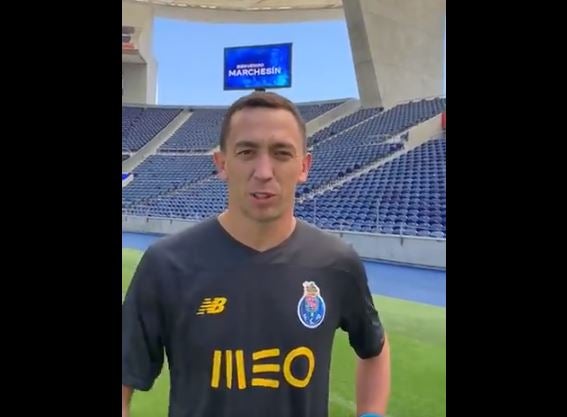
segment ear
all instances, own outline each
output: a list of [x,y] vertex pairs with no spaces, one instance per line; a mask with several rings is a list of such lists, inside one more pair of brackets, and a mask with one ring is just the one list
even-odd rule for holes
[[301,184],[306,182],[308,177],[308,174],[312,164],[312,156],[310,153],[306,153],[302,161],[302,170],[297,183]]
[[226,181],[227,177],[225,167],[226,161],[226,157],[223,151],[219,150],[218,150],[213,153],[213,161],[217,169],[217,175],[221,180]]

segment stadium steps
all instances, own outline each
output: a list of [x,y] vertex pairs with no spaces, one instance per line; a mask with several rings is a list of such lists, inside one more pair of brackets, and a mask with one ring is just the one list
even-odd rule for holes
[[391,154],[345,176],[338,180],[333,181],[300,197],[295,201],[298,203],[308,201],[328,191],[338,187],[345,183],[382,166],[387,163],[407,153],[425,143],[440,136],[443,132],[441,126],[441,114],[438,115],[393,136],[388,142],[393,141],[405,141],[405,145],[402,149]]
[[336,121],[356,112],[361,108],[361,104],[359,100],[355,99],[348,99],[343,103],[335,107],[312,120],[306,123],[306,134],[308,138],[321,130],[329,126]]
[[[347,132],[373,119],[378,116],[383,114],[385,112],[380,112],[367,118],[361,121],[360,122],[338,132],[333,135],[318,142],[317,143],[310,146],[309,149],[310,150],[319,146],[332,140],[338,136],[344,135]],[[349,115],[344,115],[337,119],[337,120],[344,117],[348,116]]]
[[128,159],[122,163],[122,172],[131,172],[145,160],[150,156],[156,153],[158,148],[174,134],[179,128],[184,123],[191,117],[192,113],[188,110],[184,109],[163,129],[151,140]]

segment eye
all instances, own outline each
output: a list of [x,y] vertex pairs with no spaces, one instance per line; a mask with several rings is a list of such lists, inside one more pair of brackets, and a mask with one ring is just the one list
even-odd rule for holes
[[287,158],[288,157],[292,157],[292,153],[288,151],[282,150],[278,151],[276,151],[276,156],[281,157]]
[[246,156],[248,156],[252,154],[252,150],[248,149],[244,149],[246,150],[242,150],[238,152],[237,151],[237,155]]

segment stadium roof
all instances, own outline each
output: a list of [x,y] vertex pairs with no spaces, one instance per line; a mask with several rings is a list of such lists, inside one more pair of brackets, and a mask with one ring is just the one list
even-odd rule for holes
[[222,10],[249,11],[268,10],[316,10],[334,8],[342,8],[342,0],[133,0],[140,3],[149,3],[157,5],[175,7],[187,7]]
[[146,4],[153,7],[157,16],[214,22],[233,22],[262,23],[316,20],[339,19],[344,19],[342,0],[122,0],[129,3]]

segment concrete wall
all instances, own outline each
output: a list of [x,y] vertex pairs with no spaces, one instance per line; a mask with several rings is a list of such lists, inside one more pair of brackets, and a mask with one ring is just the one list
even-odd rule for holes
[[[445,269],[446,265],[446,240],[415,237],[406,237],[383,235],[379,235],[351,232],[333,232],[346,242],[352,245],[359,255],[364,258],[424,267]],[[122,215],[122,231],[127,232],[162,234],[172,234],[193,226],[197,222],[183,220],[148,218]]]
[[152,57],[148,61],[147,81],[146,94],[146,104],[157,104],[157,80],[158,64],[156,60]]
[[123,85],[124,90],[123,97],[123,101],[126,101],[130,103],[137,103],[142,104],[146,103],[147,93],[147,64],[122,63]]
[[443,36],[446,5],[445,0],[352,0],[343,2],[360,97],[363,107],[380,106],[388,108],[400,101],[418,97],[440,96],[443,92]]
[[378,235],[350,232],[333,232],[352,245],[362,258],[382,260],[390,262],[445,269],[446,265],[446,240],[416,237],[407,237],[384,235]]
[[156,234],[170,234],[178,232],[196,224],[197,222],[193,221],[166,219],[151,218],[136,216],[130,216],[122,215],[122,228],[123,232],[147,233]]
[[432,138],[440,136],[443,132],[442,125],[442,114],[440,114],[430,119],[411,128],[408,132],[408,143],[412,148],[420,145],[424,143]]
[[147,5],[122,1],[122,26],[134,26],[140,31],[140,35],[138,39],[138,48],[142,56],[146,61],[153,56],[152,51],[153,19],[154,17],[153,8]]
[[[153,27],[154,11],[153,7],[147,5],[122,1],[122,24],[126,26],[134,26],[140,31],[140,35],[138,39],[138,47],[140,54],[146,63],[144,86],[141,90],[132,90],[131,88],[128,96],[124,95],[123,101],[133,103],[145,103],[152,104],[156,103],[156,95],[157,63],[153,54]],[[125,84],[128,82],[126,74],[124,74]],[[132,85],[139,86],[139,81]],[[140,101],[138,97],[144,97]],[[123,70],[125,64],[123,62]]]

